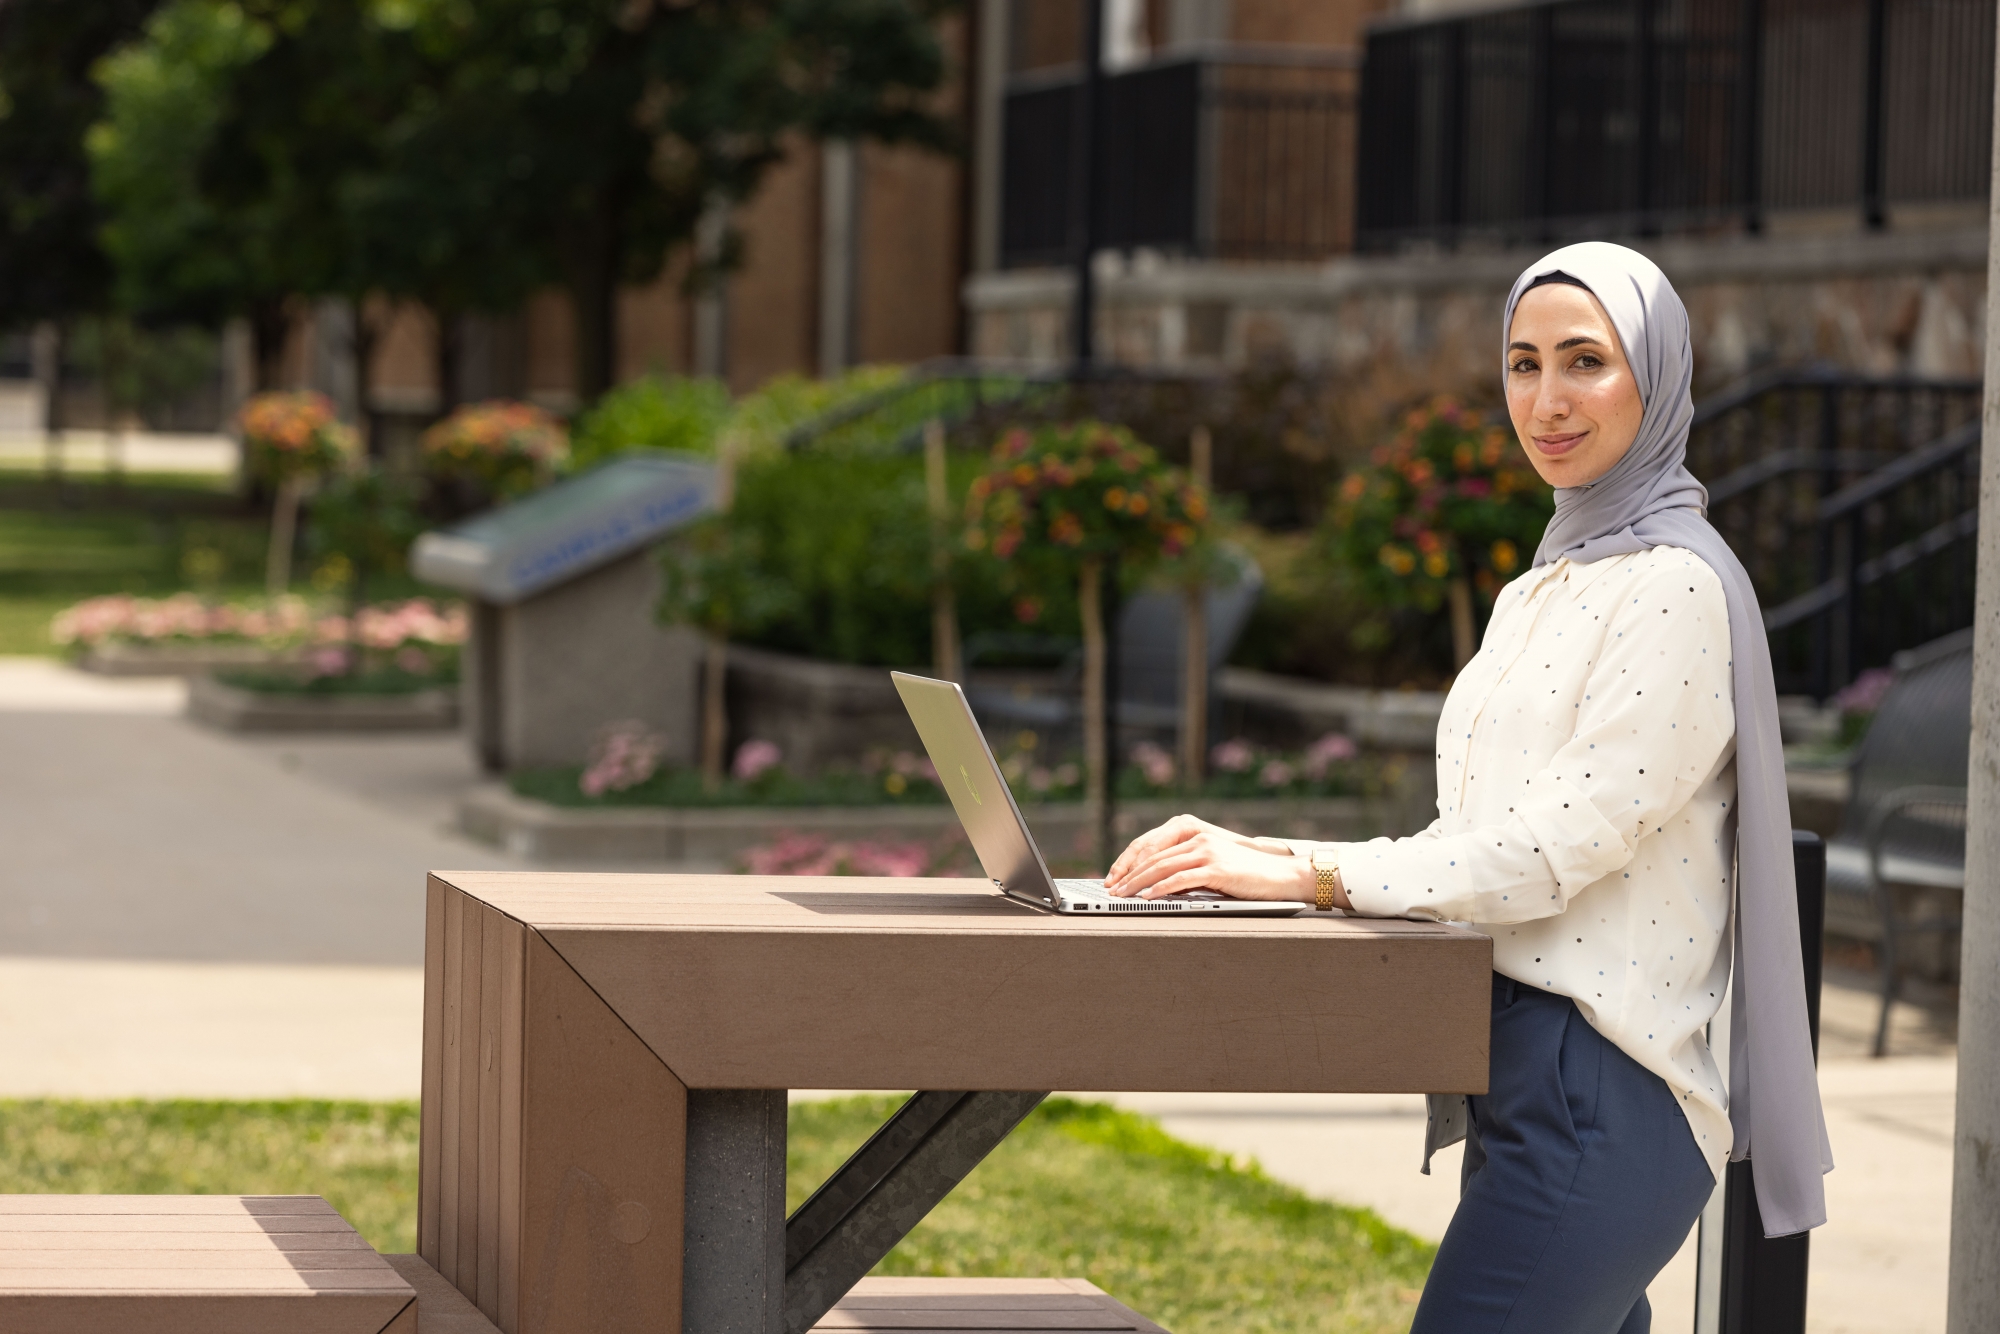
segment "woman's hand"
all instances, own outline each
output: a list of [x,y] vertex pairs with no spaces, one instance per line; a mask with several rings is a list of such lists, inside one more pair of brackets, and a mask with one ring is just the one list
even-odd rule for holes
[[1115,862],[1106,878],[1106,888],[1115,896],[1154,899],[1190,890],[1205,889],[1248,900],[1313,902],[1313,873],[1309,860],[1264,850],[1257,842],[1189,815],[1180,815],[1134,840]]

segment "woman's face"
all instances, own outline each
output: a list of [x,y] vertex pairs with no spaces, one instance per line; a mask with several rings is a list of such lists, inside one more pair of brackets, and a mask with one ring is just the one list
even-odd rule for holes
[[1516,305],[1507,351],[1506,394],[1510,418],[1530,462],[1543,479],[1557,488],[1587,485],[1601,478],[1620,460],[1636,438],[1643,416],[1643,403],[1616,332],[1598,300],[1587,289],[1564,283],[1554,283],[1530,289]]

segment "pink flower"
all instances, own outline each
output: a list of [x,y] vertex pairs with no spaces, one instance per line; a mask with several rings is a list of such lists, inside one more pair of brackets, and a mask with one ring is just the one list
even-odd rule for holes
[[782,752],[776,744],[765,740],[752,740],[744,743],[737,752],[732,765],[732,775],[740,781],[751,782],[782,762]]
[[1235,738],[1221,743],[1214,747],[1210,757],[1212,765],[1218,770],[1229,773],[1244,773],[1251,769],[1255,761],[1255,753],[1249,742],[1241,738]]
[[960,874],[945,864],[964,840],[951,836],[935,848],[920,842],[898,842],[883,840],[834,841],[821,834],[783,834],[773,844],[743,853],[740,868],[748,874],[801,876],[842,875],[909,877]]
[[1176,777],[1177,767],[1171,755],[1157,744],[1148,741],[1139,743],[1132,748],[1131,757],[1149,784],[1155,787],[1165,787],[1171,785]]
[[597,797],[607,792],[626,790],[651,778],[657,771],[666,746],[666,738],[650,730],[641,722],[632,720],[613,724],[601,733],[579,782],[579,788],[586,796]]
[[1273,759],[1264,764],[1259,772],[1258,781],[1263,786],[1271,788],[1282,788],[1291,784],[1295,777],[1295,772],[1290,765],[1281,760]]
[[336,644],[313,649],[307,656],[306,661],[309,669],[315,677],[324,677],[342,675],[350,669],[351,659],[347,649]]
[[1350,738],[1340,733],[1328,733],[1316,740],[1306,751],[1301,764],[1302,769],[1306,776],[1314,781],[1323,780],[1330,763],[1352,760],[1358,753],[1358,748]]
[[1844,713],[1873,713],[1879,708],[1883,699],[1895,680],[1895,672],[1886,668],[1875,668],[1863,672],[1850,684],[1834,696],[1833,703]]

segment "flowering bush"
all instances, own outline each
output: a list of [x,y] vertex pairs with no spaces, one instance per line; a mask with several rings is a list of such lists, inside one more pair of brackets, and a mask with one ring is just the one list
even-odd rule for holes
[[1355,570],[1374,597],[1387,607],[1414,606],[1428,612],[1439,608],[1453,579],[1467,579],[1487,603],[1530,557],[1553,510],[1552,493],[1522,458],[1508,427],[1491,424],[1450,398],[1440,398],[1409,412],[1395,438],[1373,450],[1368,464],[1349,473],[1339,487],[1323,532],[1334,557]]
[[442,480],[471,484],[498,500],[518,496],[547,483],[569,458],[566,428],[553,415],[531,404],[499,400],[462,407],[427,430],[422,441],[428,471]]
[[962,835],[949,837],[936,844],[913,841],[864,840],[834,841],[819,834],[788,834],[769,846],[746,851],[739,860],[739,870],[746,874],[810,876],[837,875],[896,877],[944,876],[955,877],[971,874],[966,865],[966,845]]
[[248,399],[238,413],[238,427],[246,449],[246,463],[252,473],[274,483],[324,478],[344,468],[357,454],[357,439],[352,429],[337,420],[333,404],[324,394],[309,392],[267,392]]
[[469,630],[469,616],[462,603],[442,606],[425,599],[362,607],[352,615],[315,615],[307,600],[290,595],[265,605],[209,604],[186,592],[160,600],[117,595],[89,599],[57,613],[50,630],[55,643],[81,651],[112,644],[258,644],[301,670],[230,673],[226,679],[252,689],[288,690],[304,684],[323,690],[353,685],[372,690],[396,690],[445,683],[456,678],[460,650]]
[[[1222,797],[1276,796],[1307,797],[1353,794],[1369,785],[1361,766],[1359,748],[1352,739],[1342,733],[1327,733],[1300,752],[1279,752],[1258,747],[1240,737],[1220,742],[1210,753],[1211,772],[1203,795]],[[1167,789],[1169,783],[1154,783],[1155,788]]]
[[[1371,785],[1373,771],[1363,767],[1358,746],[1345,734],[1328,733],[1301,752],[1282,752],[1261,748],[1242,738],[1226,740],[1212,749],[1200,796],[1212,798],[1337,796],[1358,793]],[[1082,795],[1083,769],[1075,761],[1048,764],[1037,757],[1038,738],[1024,731],[999,766],[1020,802],[1072,801]],[[1183,794],[1178,763],[1172,754],[1156,743],[1141,740],[1128,751],[1129,764],[1121,768],[1117,789],[1122,797],[1135,799]]]
[[651,778],[657,771],[666,746],[666,738],[635,720],[612,724],[604,730],[593,747],[587,764],[578,781],[579,790],[586,796],[597,797],[607,792],[627,790]]
[[289,596],[263,606],[207,603],[188,592],[159,600],[119,594],[87,599],[59,612],[51,622],[50,637],[58,645],[84,650],[115,642],[148,644],[216,642],[285,644],[302,642],[314,628],[314,618],[305,599]]
[[782,751],[776,744],[766,740],[753,739],[740,746],[731,765],[731,776],[741,783],[753,783],[768,772],[779,769],[782,764]]
[[987,552],[1019,571],[1029,618],[1051,584],[1066,590],[1084,559],[1118,558],[1133,566],[1188,553],[1200,538],[1211,508],[1207,493],[1121,427],[1084,423],[1008,431],[995,445],[987,473],[972,482],[967,501],[966,546]]

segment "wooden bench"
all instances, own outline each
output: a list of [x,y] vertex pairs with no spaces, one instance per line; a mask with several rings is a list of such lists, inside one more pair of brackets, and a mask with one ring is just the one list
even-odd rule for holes
[[975,1330],[988,1334],[1055,1334],[1066,1331],[1132,1331],[1136,1334],[1168,1334],[1162,1327],[1133,1311],[1083,1279],[977,1278],[973,1279],[864,1277],[813,1328],[812,1334],[864,1334],[876,1331],[898,1334],[955,1334]]
[[[1129,1331],[1133,1334],[1168,1334],[1165,1330],[1083,1279],[865,1277],[813,1327],[811,1334],[960,1334],[975,1330],[987,1334],[1061,1334],[1066,1331]],[[385,1259],[416,1290],[421,1334],[500,1334],[479,1310],[418,1255],[389,1255]]]
[[0,1195],[0,1330],[37,1334],[415,1334],[418,1326],[414,1290],[329,1204],[315,1196],[188,1196]]

